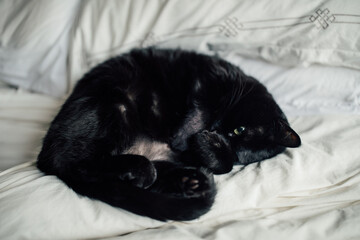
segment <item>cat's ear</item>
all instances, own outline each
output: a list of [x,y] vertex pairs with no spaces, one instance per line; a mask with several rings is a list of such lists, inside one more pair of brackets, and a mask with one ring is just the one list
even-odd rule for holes
[[301,140],[299,136],[286,122],[282,121],[278,121],[276,131],[274,134],[274,141],[280,145],[287,147],[299,147],[301,144]]

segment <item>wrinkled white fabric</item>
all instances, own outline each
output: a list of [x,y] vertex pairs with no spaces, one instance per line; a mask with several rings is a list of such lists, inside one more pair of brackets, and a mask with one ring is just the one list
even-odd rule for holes
[[144,1],[140,0],[76,1],[53,1],[3,0],[0,4],[0,79],[20,87],[58,97],[63,96],[88,69],[103,60],[134,47],[156,46],[161,47],[178,47],[213,53],[234,51],[247,56],[256,56],[271,62],[288,66],[307,65],[318,63],[334,66],[344,66],[359,69],[360,16],[358,12],[359,4],[357,0],[338,1],[334,0],[315,0],[278,2],[238,0],[225,0],[220,2],[215,0],[180,0],[164,1],[160,0]]
[[206,52],[227,52],[235,51],[244,55],[252,57],[256,56],[273,63],[289,66],[306,66],[318,63],[333,66],[343,66],[360,69],[360,16],[359,12],[360,6],[358,0],[347,0],[343,1],[331,0],[274,1],[260,0],[255,1],[243,0],[204,0],[200,1],[186,0],[174,0],[170,1],[154,0],[150,1],[134,0],[112,0],[104,1],[85,1],[78,15],[79,20],[76,24],[69,58],[70,62],[70,74],[72,83],[76,82],[89,68],[106,59],[135,47],[155,46],[160,47],[178,47]]
[[284,153],[270,160],[249,165],[243,168],[237,167],[229,174],[216,177],[218,192],[216,202],[211,211],[197,220],[186,223],[164,223],[142,217],[111,207],[106,204],[77,195],[54,176],[44,176],[30,163],[7,170],[0,174],[0,231],[0,239],[71,239],[108,237],[135,232],[122,238],[144,239],[156,239],[161,236],[173,236],[172,238],[187,236],[191,239],[203,238],[210,239],[261,239],[266,236],[276,236],[280,239],[291,235],[293,239],[307,239],[311,237],[318,239],[347,239],[360,237],[360,231],[357,226],[360,219],[360,148],[360,116],[304,116],[291,119],[291,125],[302,135],[303,145],[298,149],[289,149]]
[[60,1],[52,0],[2,0],[0,3],[0,79],[14,85],[25,89],[39,92],[58,97],[63,96],[69,89],[69,85],[67,73],[67,59],[68,55],[71,31],[80,1],[78,0],[64,0]]
[[297,67],[286,67],[259,60],[244,58],[235,51],[221,54],[227,60],[241,67],[245,73],[258,79],[267,86],[268,90],[272,93],[276,100],[288,116],[323,114],[360,114],[360,71],[355,69],[314,65],[310,67],[299,66]]
[[[359,95],[357,79],[359,75],[359,71],[343,68],[332,68],[320,66],[291,68],[286,68],[256,60],[247,59],[231,53],[225,57],[232,62],[241,65],[246,73],[256,76],[267,86],[290,116],[291,125],[302,137],[303,143],[301,147],[296,149],[289,149],[284,153],[270,160],[249,165],[244,168],[238,166],[229,174],[216,177],[219,192],[213,209],[198,220],[186,223],[175,222],[163,223],[139,216],[77,195],[54,176],[43,176],[31,162],[3,171],[0,176],[0,239],[69,239],[114,237],[120,239],[201,239],[258,239],[269,238],[286,239],[289,235],[293,239],[315,238],[320,239],[347,239],[360,237],[360,232],[356,226],[360,219],[360,176],[359,172],[360,166],[360,117],[357,111]],[[56,113],[63,100],[56,100],[48,97],[3,87],[0,91],[0,131],[0,165],[3,169],[21,162],[35,160],[48,125]],[[335,106],[346,102],[353,107],[341,109]],[[303,104],[293,104],[294,100]]]
[[[300,148],[290,149],[270,160],[242,167],[238,166],[229,174],[216,177],[219,192],[211,212],[192,222],[160,222],[133,214],[78,195],[53,176],[45,176],[37,170],[34,164],[48,126],[65,99],[56,99],[0,85],[0,171],[0,229],[0,239],[82,239],[86,238],[139,239],[360,239],[360,205],[360,121],[359,20],[359,3],[355,0],[315,0],[277,2],[240,0],[210,1],[177,0],[169,1],[108,0],[104,1],[82,1],[78,12],[75,6],[78,1],[47,1],[43,8],[35,8],[44,1],[1,1],[0,6],[0,71],[0,80],[55,96],[61,96],[66,92],[69,75],[72,85],[92,66],[109,57],[138,46],[178,47],[193,49],[210,54],[216,53],[241,67],[248,74],[257,78],[268,87],[289,118],[292,126],[302,137],[303,143]],[[27,14],[33,7],[36,14]],[[71,23],[73,12],[77,20]],[[56,28],[49,23],[60,23]],[[70,66],[65,66],[67,56]],[[24,164],[7,169],[20,163]]]
[[[277,101],[288,116],[330,114],[337,114],[356,115],[360,113],[360,71],[346,68],[338,68],[319,66],[288,68],[258,60],[250,59],[242,57],[235,53],[223,54],[226,59],[235,64],[240,66],[246,73],[259,79],[262,83],[266,85]],[[17,164],[33,160],[40,149],[42,139],[52,118],[54,117],[65,98],[61,99],[55,99],[37,94],[32,94],[25,91],[5,88],[0,88],[0,133],[0,170],[4,170]]]
[[38,94],[34,94],[18,89],[0,88],[0,171],[4,170],[13,166],[35,159],[41,147],[42,139],[45,135],[47,129],[50,122],[57,112],[63,100],[54,99],[49,97]]

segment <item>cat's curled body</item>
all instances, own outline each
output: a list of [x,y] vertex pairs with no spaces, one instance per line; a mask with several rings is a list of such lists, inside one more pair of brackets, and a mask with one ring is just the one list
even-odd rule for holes
[[212,173],[219,174],[229,172],[235,163],[244,164],[259,161],[273,156],[283,151],[287,147],[296,147],[300,145],[300,138],[289,126],[286,118],[264,86],[254,79],[246,75],[237,67],[219,58],[180,50],[162,50],[150,48],[134,50],[126,54],[111,59],[95,67],[80,80],[52,123],[44,140],[37,164],[39,169],[48,174],[56,175],[78,193],[139,214],[162,220],[188,220],[196,218],[207,212],[213,203],[216,192]]

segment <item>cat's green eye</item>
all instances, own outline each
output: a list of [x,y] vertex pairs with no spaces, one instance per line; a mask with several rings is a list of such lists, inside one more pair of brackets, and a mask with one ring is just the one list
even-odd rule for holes
[[245,131],[245,127],[244,126],[240,126],[242,127],[239,127],[235,129],[234,128],[234,133],[237,135],[241,135],[243,131],[244,132]]

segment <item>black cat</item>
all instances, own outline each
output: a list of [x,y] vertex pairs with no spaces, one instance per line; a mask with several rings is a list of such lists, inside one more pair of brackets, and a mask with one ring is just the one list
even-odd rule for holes
[[264,86],[254,79],[244,74],[239,68],[219,58],[178,50],[162,50],[150,48],[131,52],[111,59],[94,68],[80,80],[52,123],[44,140],[42,149],[38,158],[38,168],[47,174],[52,174],[57,176],[78,193],[139,214],[162,220],[188,220],[196,218],[207,212],[213,203],[216,192],[212,173],[219,174],[230,172],[234,164],[247,164],[269,158],[281,152],[287,147],[296,147],[300,145],[300,138],[289,126],[287,119]]

